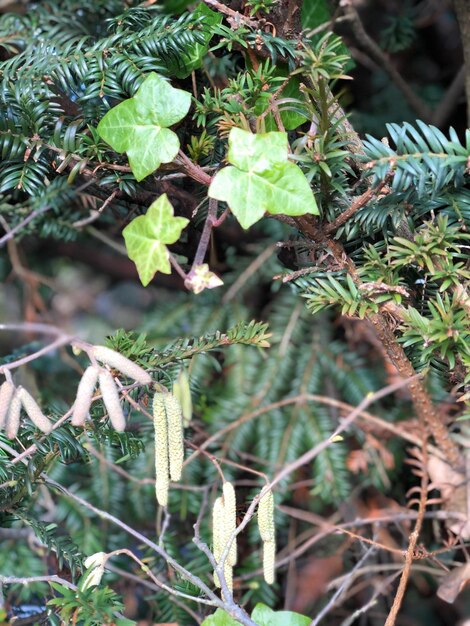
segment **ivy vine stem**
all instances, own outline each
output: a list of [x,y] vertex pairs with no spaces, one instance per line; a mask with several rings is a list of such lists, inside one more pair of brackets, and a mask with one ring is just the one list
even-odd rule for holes
[[212,230],[217,221],[217,217],[218,201],[211,198],[209,200],[208,212],[203,230],[193,262],[190,273],[194,271],[197,266],[201,265],[204,261],[210,241]]

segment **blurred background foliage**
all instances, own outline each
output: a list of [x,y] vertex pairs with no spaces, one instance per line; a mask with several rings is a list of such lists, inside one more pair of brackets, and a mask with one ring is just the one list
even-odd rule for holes
[[[3,61],[2,98],[29,123],[25,135],[39,133],[34,164],[24,160],[28,144],[4,137],[0,167],[0,212],[11,228],[33,210],[39,215],[0,256],[0,321],[43,319],[95,344],[104,342],[150,367],[164,350],[172,356],[165,366],[154,366],[156,379],[170,385],[183,364],[189,371],[195,409],[186,437],[197,445],[245,416],[274,403],[274,407],[221,435],[210,450],[220,460],[225,476],[236,482],[242,513],[262,482],[240,466],[251,466],[270,475],[330,435],[346,410],[317,401],[279,406],[281,400],[303,394],[325,396],[355,406],[369,393],[394,380],[394,372],[367,323],[327,311],[312,318],[296,288],[272,277],[304,265],[309,250],[271,245],[289,238],[290,229],[271,219],[244,233],[232,219],[218,229],[211,253],[211,268],[224,278],[224,288],[197,296],[186,293],[178,277],[158,276],[146,290],[139,285],[133,264],[124,255],[119,231],[129,214],[140,213],[155,193],[171,188],[179,214],[189,216],[202,200],[192,182],[152,180],[138,187],[130,173],[101,169],[98,182],[87,179],[88,160],[93,152],[105,161],[111,157],[87,123],[99,119],[108,106],[135,93],[144,73],[152,70],[178,77],[182,87],[192,90],[190,61],[181,62],[184,50],[209,44],[194,2],[170,0],[131,11],[138,3],[107,0],[86,4],[72,0],[8,3],[0,20],[0,56]],[[235,588],[237,599],[251,607],[257,602],[314,615],[325,604],[327,585],[358,562],[364,550],[344,535],[329,535],[307,546],[325,518],[344,521],[407,510],[406,492],[417,483],[404,461],[405,443],[385,430],[361,424],[278,487],[276,493],[279,558],[286,560],[272,589],[261,580],[259,541],[252,527],[242,536]],[[0,482],[16,481],[17,489],[3,488],[0,509],[0,574],[16,577],[61,572],[75,581],[85,555],[127,546],[180,589],[197,596],[197,590],[170,575],[165,565],[141,545],[130,545],[128,537],[57,492],[52,495],[37,482],[47,450],[38,450],[28,467],[0,463]],[[93,421],[80,440],[72,427],[61,428],[47,443],[49,475],[91,503],[104,508],[152,538],[161,527],[161,513],[156,510],[153,480],[153,428],[150,420],[126,404],[130,426],[123,436],[106,427],[101,406],[93,408]],[[430,109],[438,107],[463,63],[457,22],[450,2],[366,0],[357,3],[365,28],[396,69]],[[340,52],[351,56],[346,68],[353,81],[339,80],[335,87],[356,131],[380,138],[386,134],[385,123],[413,122],[418,115],[377,61],[360,48],[348,23],[337,24],[343,42]],[[235,96],[243,87],[243,47],[217,22],[209,25],[223,45],[204,57],[201,86],[226,88],[218,101],[200,88],[200,110],[181,132],[192,157],[205,167],[219,162],[225,149],[215,132],[228,116],[244,113]],[[211,567],[191,541],[195,519],[206,497],[214,498],[217,476],[212,463],[200,455],[185,468],[184,489],[172,489],[170,498],[171,528],[165,535],[167,550],[191,571],[205,578]],[[104,579],[123,599],[127,616],[144,624],[163,623],[194,624],[193,605],[142,585],[124,557]],[[16,380],[37,391],[53,416],[60,416],[71,405],[81,370],[80,363],[64,348],[21,369]],[[424,567],[414,575],[400,625],[451,626],[470,614],[470,596],[465,591],[451,608],[435,596],[435,573]],[[201,338],[254,319],[269,323],[270,350],[239,344],[207,351],[184,360],[179,357],[178,338]],[[20,623],[59,623],[42,609],[52,590],[46,584],[5,588],[7,615],[40,614]],[[374,415],[417,433],[406,390],[374,405]],[[311,32],[335,15],[335,3],[305,0],[302,10],[302,27]],[[357,590],[327,618],[330,625],[340,624],[362,604],[375,572],[372,567]],[[34,350],[38,338],[0,334],[2,360],[12,360]],[[275,68],[266,64],[265,71],[290,70],[295,54],[292,44],[273,35],[268,41]],[[461,138],[466,126],[466,105],[462,90],[455,98],[442,127],[453,126]],[[377,531],[376,539],[390,547],[401,546],[410,529],[406,521]],[[203,203],[185,241],[174,246],[175,253],[191,257],[207,207]],[[431,376],[432,392],[445,415],[458,411],[437,371]],[[43,177],[52,167],[47,150],[73,154],[61,171],[68,171],[44,188]],[[69,97],[65,103],[44,78],[57,56],[48,39],[65,53],[53,71]],[[391,599],[385,594],[358,624],[382,625]],[[393,555],[377,552],[369,563],[392,573],[402,567]],[[442,530],[436,522],[425,526],[426,548],[442,546]],[[270,2],[232,2],[233,9],[262,14]],[[114,202],[93,222],[81,224],[108,196],[115,192]],[[7,75],[15,70],[33,91],[21,93]],[[255,84],[246,86],[253,110],[260,106]],[[90,186],[89,198],[67,183],[75,179]],[[114,63],[103,87],[100,63]],[[20,435],[23,447],[35,439],[33,428]],[[210,538],[207,514],[201,528],[204,539]],[[286,558],[300,546],[304,548],[295,562]],[[1,119],[0,130],[7,134],[11,120]],[[452,550],[443,559],[461,559]]]

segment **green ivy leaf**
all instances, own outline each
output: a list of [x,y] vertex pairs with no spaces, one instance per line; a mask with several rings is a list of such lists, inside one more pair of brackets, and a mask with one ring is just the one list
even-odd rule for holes
[[259,626],[307,626],[311,623],[311,619],[298,613],[287,611],[274,611],[264,604],[258,602],[253,611],[251,617]]
[[188,92],[174,88],[163,78],[152,71],[131,99],[126,100],[110,110],[99,123],[97,129],[100,136],[118,153],[126,152],[135,178],[140,181],[157,169],[163,163],[170,163],[176,156],[180,146],[178,137],[169,127],[185,117],[189,110],[191,102],[191,96]]
[[[294,612],[288,611],[274,611],[262,603],[257,603],[250,617],[255,621],[258,626],[307,626],[312,622],[310,618]],[[215,613],[208,617],[203,621],[201,626],[239,626],[239,622],[230,617],[226,612],[221,609],[217,609]]]
[[216,174],[209,188],[209,196],[216,199],[226,201],[243,228],[248,228],[259,220],[267,212],[273,214],[282,214],[296,216],[308,213],[319,214],[315,198],[307,180],[299,167],[288,161],[288,142],[286,133],[274,132],[256,135],[234,127],[229,134],[229,148],[227,158],[233,165],[222,169]]
[[201,626],[238,626],[241,624],[228,615],[228,613],[221,609],[217,609],[214,614],[210,615],[202,622]]
[[176,243],[189,220],[181,217],[174,217],[174,210],[166,194],[162,194],[156,201],[152,203],[145,215],[136,217],[123,231],[124,237],[129,258],[135,262],[142,285],[147,286],[157,271],[167,274],[171,274],[171,266],[169,260],[169,253],[166,244]]

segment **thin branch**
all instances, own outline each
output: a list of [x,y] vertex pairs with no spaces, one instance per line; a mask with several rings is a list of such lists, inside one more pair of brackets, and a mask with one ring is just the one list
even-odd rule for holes
[[429,476],[426,470],[427,466],[428,454],[426,443],[427,443],[427,433],[426,422],[422,414],[420,417],[420,426],[423,443],[422,448],[423,466],[425,469],[422,473],[420,487],[421,491],[420,495],[418,513],[414,529],[410,536],[407,550],[405,556],[405,564],[395,597],[387,619],[384,626],[394,626],[396,622],[400,608],[402,604],[415,555],[415,551],[423,523],[427,500],[427,495],[429,483]]
[[420,98],[406,82],[378,45],[368,34],[365,30],[359,15],[356,9],[349,0],[348,1],[345,7],[345,15],[350,19],[354,35],[359,43],[381,66],[387,73],[402,93],[404,97],[410,105],[418,114],[423,121],[431,121],[433,113],[431,108]]
[[209,246],[212,230],[217,218],[218,201],[210,197],[209,202],[208,211],[202,234],[201,235],[191,269],[190,274],[199,265],[203,263]]
[[271,244],[264,249],[248,266],[237,278],[236,280],[223,296],[222,303],[225,304],[234,298],[243,285],[247,282],[247,280],[257,272],[272,255],[276,248],[276,244]]
[[27,577],[22,577],[6,576],[0,575],[0,585],[6,585],[15,584],[28,585],[32,583],[43,582],[55,582],[73,590],[78,590],[78,587],[70,582],[56,575],[50,575]]
[[384,187],[386,187],[392,178],[392,174],[387,174],[381,182],[375,187],[367,189],[367,190],[353,201],[349,207],[332,222],[326,225],[324,229],[327,234],[330,234],[334,232],[354,215],[359,210],[368,204],[368,203],[372,198],[380,193]]
[[375,546],[371,546],[363,555],[350,572],[348,577],[346,577],[341,585],[337,589],[326,605],[321,610],[311,622],[309,626],[317,626],[326,615],[334,608],[338,601],[351,584],[352,584],[355,571],[359,570],[372,554],[376,550]]
[[42,207],[42,208],[32,211],[27,217],[14,227],[9,230],[0,240],[0,249],[20,231],[24,228],[32,221],[37,217],[45,213],[51,209],[50,205]]
[[204,0],[205,4],[213,8],[226,15],[230,18],[230,25],[237,27],[242,23],[253,28],[257,28],[259,26],[258,22],[257,22],[226,6],[217,0]]
[[191,161],[181,149],[174,161],[175,164],[179,165],[188,176],[201,183],[207,186],[209,186],[213,178],[205,172],[201,167]]

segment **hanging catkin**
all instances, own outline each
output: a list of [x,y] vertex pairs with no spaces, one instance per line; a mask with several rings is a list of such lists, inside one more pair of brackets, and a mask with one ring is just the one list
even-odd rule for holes
[[264,541],[274,541],[275,537],[274,514],[274,500],[272,491],[270,488],[263,496],[259,502],[258,507],[258,525],[261,538]]
[[[225,525],[224,532],[226,540],[227,542],[236,528],[236,497],[234,487],[230,482],[226,481],[223,485],[224,515],[224,523]],[[232,566],[236,565],[237,559],[237,540],[235,536],[228,551],[227,562]]]
[[[217,564],[219,563],[223,549],[224,543],[225,524],[224,511],[224,505],[222,497],[220,497],[215,500],[212,511],[213,551],[214,558]],[[217,574],[214,571],[214,583],[216,587],[220,587],[220,582]]]
[[109,366],[118,370],[126,376],[144,385],[151,384],[152,380],[151,376],[141,367],[119,353],[111,349],[104,346],[93,346],[91,352],[96,359]]
[[180,371],[176,380],[173,385],[173,393],[179,401],[181,406],[183,417],[183,427],[185,428],[189,426],[192,416],[192,400],[188,374],[184,368],[180,370]]
[[125,429],[126,423],[121,404],[118,390],[113,377],[109,371],[103,369],[100,371],[99,378],[99,382],[103,400],[110,420],[115,430],[122,433]]
[[264,541],[263,544],[263,572],[264,578],[267,584],[273,584],[275,579],[275,558],[276,546],[275,541]]
[[181,406],[177,398],[171,393],[164,394],[164,400],[167,422],[168,441],[169,471],[171,480],[176,482],[181,479],[184,457],[184,444],[183,419]]
[[274,508],[274,497],[271,489],[269,489],[260,500],[258,506],[258,525],[261,538],[263,542],[263,571],[266,582],[271,585],[274,581],[275,559],[275,550],[276,552],[275,537]]
[[0,430],[2,430],[5,424],[11,402],[15,389],[14,385],[9,381],[5,381],[0,387]]
[[76,398],[74,404],[71,423],[75,426],[83,426],[88,415],[94,391],[98,380],[99,372],[99,368],[95,365],[90,365],[85,371],[80,381],[77,391]]
[[[236,528],[236,499],[234,487],[230,482],[225,481],[223,485],[223,496],[216,499],[213,506],[212,517],[213,543],[213,553],[216,563],[219,564],[223,553],[227,547],[228,542],[232,534]],[[234,537],[224,562],[224,579],[229,590],[233,592],[233,565],[235,565],[237,558],[237,554],[236,537]],[[216,572],[214,572],[214,582],[217,587],[221,587],[219,578]]]
[[165,398],[166,394],[157,392],[154,396],[153,403],[153,410],[155,437],[155,446],[156,494],[158,503],[162,506],[167,506],[168,501],[169,479],[169,456],[168,433],[168,428]]
[[18,396],[26,413],[31,420],[40,430],[46,434],[50,433],[52,429],[52,424],[48,418],[44,415],[36,401],[26,389],[20,388],[18,391]]
[[5,426],[6,432],[6,436],[10,439],[14,439],[18,432],[20,422],[21,408],[21,401],[18,393],[19,389],[16,389],[12,397],[10,404]]

